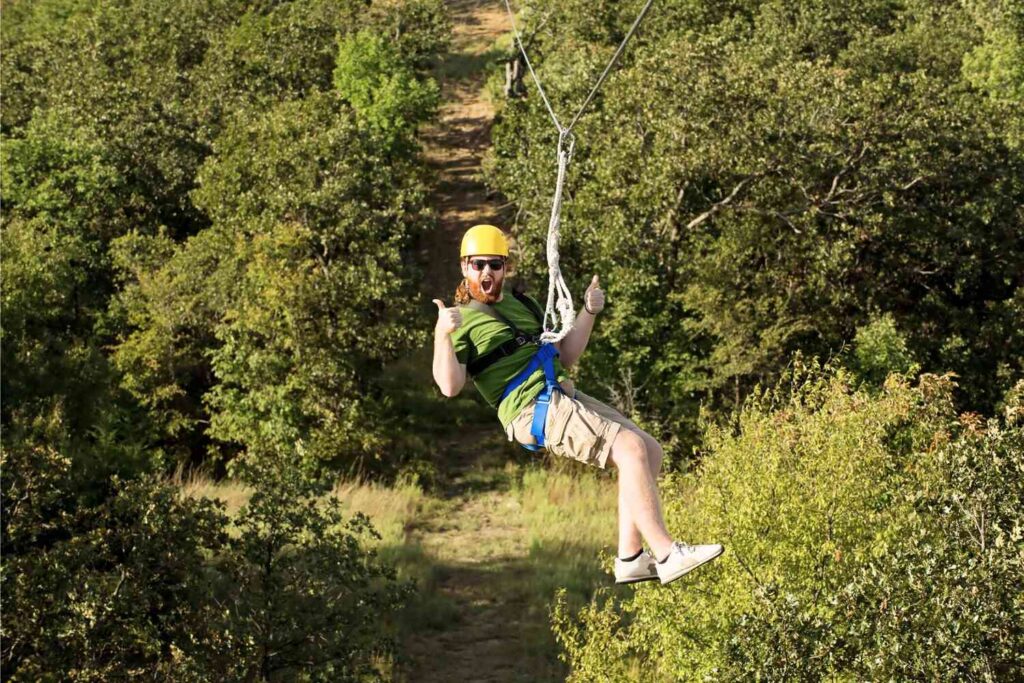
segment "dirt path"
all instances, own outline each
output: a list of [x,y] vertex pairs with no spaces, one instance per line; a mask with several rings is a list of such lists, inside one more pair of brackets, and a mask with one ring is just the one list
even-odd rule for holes
[[494,41],[507,30],[508,20],[498,1],[450,0],[448,4],[453,24],[452,48],[437,71],[441,85],[441,104],[438,124],[423,131],[427,159],[439,176],[433,204],[439,215],[439,231],[428,238],[421,248],[421,254],[428,264],[424,291],[433,296],[440,296],[450,305],[454,288],[461,276],[457,266],[459,246],[463,232],[476,223],[500,223],[500,208],[490,195],[480,176],[482,158],[490,143],[490,130],[495,110],[484,94],[487,75],[500,68],[501,52],[493,51]]
[[[530,612],[527,587],[532,572],[525,532],[519,514],[519,504],[504,466],[509,448],[494,419],[483,425],[468,425],[442,445],[450,466],[444,511],[408,534],[407,542],[418,544],[435,569],[432,601],[451,606],[454,613],[406,639],[403,649],[408,661],[399,674],[402,680],[418,683],[461,681],[487,682],[561,680],[564,672],[552,656],[546,614]],[[451,304],[454,288],[461,276],[458,270],[458,248],[464,231],[476,223],[501,223],[501,209],[481,179],[481,161],[489,143],[494,110],[485,93],[486,78],[500,69],[501,53],[493,49],[495,40],[507,30],[508,20],[500,3],[492,1],[449,0],[454,35],[451,50],[438,69],[442,100],[439,123],[423,131],[426,158],[438,174],[434,205],[439,215],[439,229],[421,244],[421,256],[427,265],[423,293]],[[493,461],[480,461],[480,453],[493,453]]]
[[495,463],[467,466],[453,478],[448,495],[451,506],[414,533],[411,540],[419,544],[436,569],[432,600],[452,606],[452,613],[441,622],[408,638],[403,649],[410,661],[405,680],[416,683],[550,681],[565,680],[562,666],[553,657],[554,650],[546,614],[531,602],[530,581],[537,569],[529,558],[528,534],[522,523],[520,503],[504,470]]

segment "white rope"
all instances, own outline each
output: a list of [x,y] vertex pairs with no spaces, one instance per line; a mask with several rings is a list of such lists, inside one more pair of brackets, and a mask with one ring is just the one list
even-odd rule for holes
[[[595,84],[567,127],[562,126],[527,55],[509,0],[504,1],[518,46],[537,89],[559,134],[557,153],[557,175],[549,222],[547,242],[547,258],[549,270],[549,282],[547,304],[543,320],[542,341],[553,343],[559,341],[569,333],[574,325],[575,315],[571,294],[560,272],[558,246],[560,235],[560,222],[564,184],[568,166],[571,160],[576,140],[571,132],[603,83],[654,1],[647,1]],[[561,328],[548,326],[549,318],[554,326],[561,322]]]
[[[561,274],[559,260],[558,246],[560,235],[560,218],[565,177],[568,165],[571,160],[576,140],[568,130],[559,134],[558,151],[558,172],[549,223],[547,245],[547,258],[549,269],[549,283],[547,303],[543,323],[542,341],[553,343],[559,341],[571,331],[575,318],[575,312],[570,291]],[[555,327],[560,321],[561,325],[560,331]],[[550,317],[553,325],[549,328],[548,321]]]

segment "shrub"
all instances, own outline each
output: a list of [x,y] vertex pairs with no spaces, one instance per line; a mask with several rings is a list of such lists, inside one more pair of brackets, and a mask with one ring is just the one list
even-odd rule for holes
[[3,451],[3,581],[4,605],[2,661],[5,679],[30,681],[39,680],[103,681],[142,675],[159,677],[200,666],[207,648],[216,642],[221,610],[213,600],[207,556],[225,549],[227,520],[216,505],[206,500],[180,500],[175,489],[151,478],[114,482],[112,494],[96,506],[75,498],[70,460],[48,446]]
[[250,465],[248,480],[254,495],[232,525],[219,503],[182,496],[176,487],[151,477],[113,482],[110,495],[96,505],[74,495],[70,460],[49,447],[4,449],[2,463],[3,564],[0,570],[4,599],[2,662],[5,680],[109,681],[141,676],[169,680],[368,680],[392,651],[388,620],[412,590],[363,547],[368,536],[375,533],[364,515],[342,520],[336,499],[320,500],[316,494],[324,490],[302,478],[295,468]]
[[1024,433],[1019,422],[954,416],[950,378],[924,375],[915,386],[894,374],[876,395],[854,387],[843,369],[806,370],[798,365],[785,382],[748,400],[732,426],[706,426],[704,459],[696,473],[670,476],[663,490],[667,522],[680,538],[693,542],[723,542],[727,549],[723,558],[669,589],[640,589],[630,597],[591,607],[581,615],[582,625],[568,629],[564,604],[556,614],[555,631],[565,644],[575,681],[606,680],[595,663],[598,652],[608,648],[637,655],[633,663],[660,680],[877,680],[936,679],[1009,680],[1024,675],[1024,603],[1021,598],[1024,525]]
[[253,486],[255,491],[236,519],[237,535],[229,542],[229,553],[220,567],[228,579],[226,589],[233,614],[224,626],[225,647],[216,651],[223,671],[231,679],[346,681],[363,681],[375,674],[377,661],[394,655],[394,643],[386,627],[388,616],[404,604],[414,590],[411,582],[397,582],[395,570],[376,561],[375,552],[363,550],[369,536],[379,538],[366,516],[358,513],[344,523],[337,497],[321,498],[329,486],[306,479],[296,467],[252,459],[241,468],[242,478]]

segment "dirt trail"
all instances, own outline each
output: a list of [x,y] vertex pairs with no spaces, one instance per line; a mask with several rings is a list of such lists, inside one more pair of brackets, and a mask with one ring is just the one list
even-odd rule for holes
[[455,482],[463,492],[456,496],[447,514],[415,533],[415,539],[437,567],[436,594],[454,606],[454,614],[443,624],[411,636],[403,646],[410,661],[406,681],[420,683],[467,681],[493,683],[519,681],[554,681],[564,679],[559,664],[544,659],[550,647],[533,649],[539,641],[550,639],[546,616],[530,609],[527,585],[535,568],[529,563],[527,535],[519,520],[520,503],[515,495],[509,491],[497,468],[488,471],[482,468]]
[[[532,650],[538,639],[549,639],[546,615],[530,614],[523,585],[530,580],[529,550],[518,512],[519,504],[503,466],[507,445],[495,419],[484,425],[467,425],[441,445],[451,465],[445,512],[410,533],[408,541],[418,543],[437,569],[435,596],[454,606],[455,614],[438,628],[426,628],[408,638],[403,647],[408,661],[399,674],[402,680],[418,683],[461,681],[479,682],[561,680],[561,666]],[[501,223],[501,208],[481,180],[481,161],[489,145],[494,109],[485,94],[486,78],[500,68],[501,53],[493,49],[495,40],[508,30],[508,19],[500,3],[493,1],[449,0],[453,25],[452,49],[438,68],[442,101],[438,123],[423,131],[426,158],[439,175],[433,203],[439,215],[439,229],[421,244],[421,257],[427,265],[422,292],[452,305],[453,290],[461,277],[458,268],[458,248],[464,231],[476,223]],[[495,454],[492,461],[480,461],[481,453]]]
[[500,209],[496,201],[490,197],[481,177],[481,160],[489,144],[494,110],[484,93],[486,77],[497,69],[501,54],[493,50],[494,41],[508,29],[508,19],[499,2],[474,0],[449,0],[448,5],[453,24],[453,38],[450,51],[438,69],[441,91],[439,122],[423,131],[426,157],[439,176],[433,204],[439,216],[439,230],[427,238],[421,248],[421,254],[428,264],[423,291],[433,296],[440,296],[451,306],[451,295],[461,276],[458,269],[458,249],[462,235],[466,229],[477,223],[500,223]]

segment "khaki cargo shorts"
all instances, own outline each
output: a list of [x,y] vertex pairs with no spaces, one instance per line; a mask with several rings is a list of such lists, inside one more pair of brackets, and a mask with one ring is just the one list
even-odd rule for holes
[[[568,457],[602,469],[606,468],[613,443],[621,428],[625,427],[636,432],[640,431],[636,425],[617,410],[578,390],[572,390],[570,396],[557,391],[553,393],[545,423],[545,446],[552,454]],[[536,402],[530,402],[508,425],[506,431],[509,440],[528,445],[537,443],[531,433],[531,429]]]

